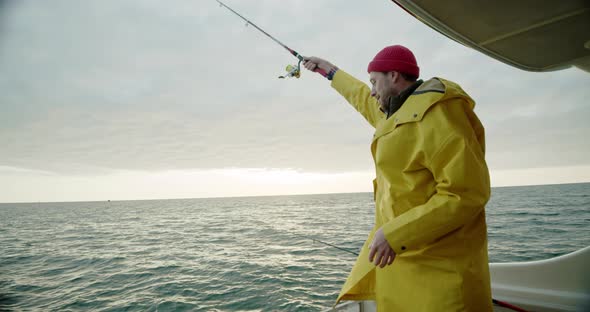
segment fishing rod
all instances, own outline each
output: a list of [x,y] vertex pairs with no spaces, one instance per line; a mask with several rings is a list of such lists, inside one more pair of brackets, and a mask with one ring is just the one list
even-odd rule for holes
[[[251,25],[268,37],[291,53],[294,56],[298,59],[297,65],[288,65],[286,68],[287,74],[277,78],[285,78],[292,77],[299,78],[301,74],[301,62],[304,61],[304,57],[294,50],[290,48],[271,35],[255,24],[219,0],[215,0],[219,3],[220,7],[224,7],[245,21],[246,21],[246,26]],[[323,69],[316,68],[315,72],[317,72],[326,78],[327,74]]]

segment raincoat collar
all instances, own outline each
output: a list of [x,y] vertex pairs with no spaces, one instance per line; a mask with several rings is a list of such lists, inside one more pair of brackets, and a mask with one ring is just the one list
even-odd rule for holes
[[388,108],[386,112],[386,120],[390,117],[397,111],[398,111],[407,99],[423,82],[423,80],[418,80],[411,85],[396,96],[389,97],[389,104]]
[[447,86],[448,82],[439,78],[433,78],[421,83],[413,92],[409,93],[402,104],[395,113],[391,114],[392,118],[383,118],[378,122],[374,136],[373,141],[386,134],[392,131],[399,125],[410,122],[419,122],[430,106],[437,102],[446,96],[451,96],[457,92],[448,90]]

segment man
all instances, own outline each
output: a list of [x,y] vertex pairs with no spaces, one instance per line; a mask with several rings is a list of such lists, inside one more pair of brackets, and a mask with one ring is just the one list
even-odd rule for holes
[[395,45],[382,49],[368,65],[372,89],[325,60],[314,57],[306,58],[305,67],[311,71],[324,70],[333,87],[375,128],[371,148],[376,170],[376,178],[373,182],[376,206],[375,224],[337,300],[376,300],[377,311],[492,311],[487,249],[487,235],[484,207],[490,196],[489,172],[484,157],[484,128],[473,111],[474,101],[455,83],[439,78],[433,78],[426,81],[418,80],[419,68],[412,52],[403,46]]

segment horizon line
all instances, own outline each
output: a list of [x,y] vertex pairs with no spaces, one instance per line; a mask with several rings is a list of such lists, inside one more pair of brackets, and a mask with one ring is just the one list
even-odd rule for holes
[[[230,199],[245,198],[268,197],[277,197],[300,196],[323,195],[353,194],[368,193],[374,193],[370,191],[361,191],[357,192],[343,192],[321,193],[306,193],[284,194],[253,195],[220,196],[202,197],[189,197],[167,198],[157,198],[135,199],[118,199],[94,200],[48,201],[34,201],[0,202],[1,205],[10,204],[35,204],[58,203],[89,203],[112,202],[139,201],[151,201],[174,200],[183,200],[206,199]],[[588,184],[590,181],[585,182],[570,182],[558,183],[536,184],[492,186],[491,189],[500,188],[522,187],[543,186],[569,185],[580,184]]]

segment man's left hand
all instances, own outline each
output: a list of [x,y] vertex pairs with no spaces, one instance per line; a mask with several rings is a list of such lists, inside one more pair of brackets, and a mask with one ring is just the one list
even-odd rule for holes
[[395,259],[396,255],[394,251],[390,246],[385,237],[383,233],[382,228],[379,228],[375,234],[372,242],[369,246],[370,250],[369,257],[369,261],[374,263],[378,267],[383,268],[387,265],[391,265]]

